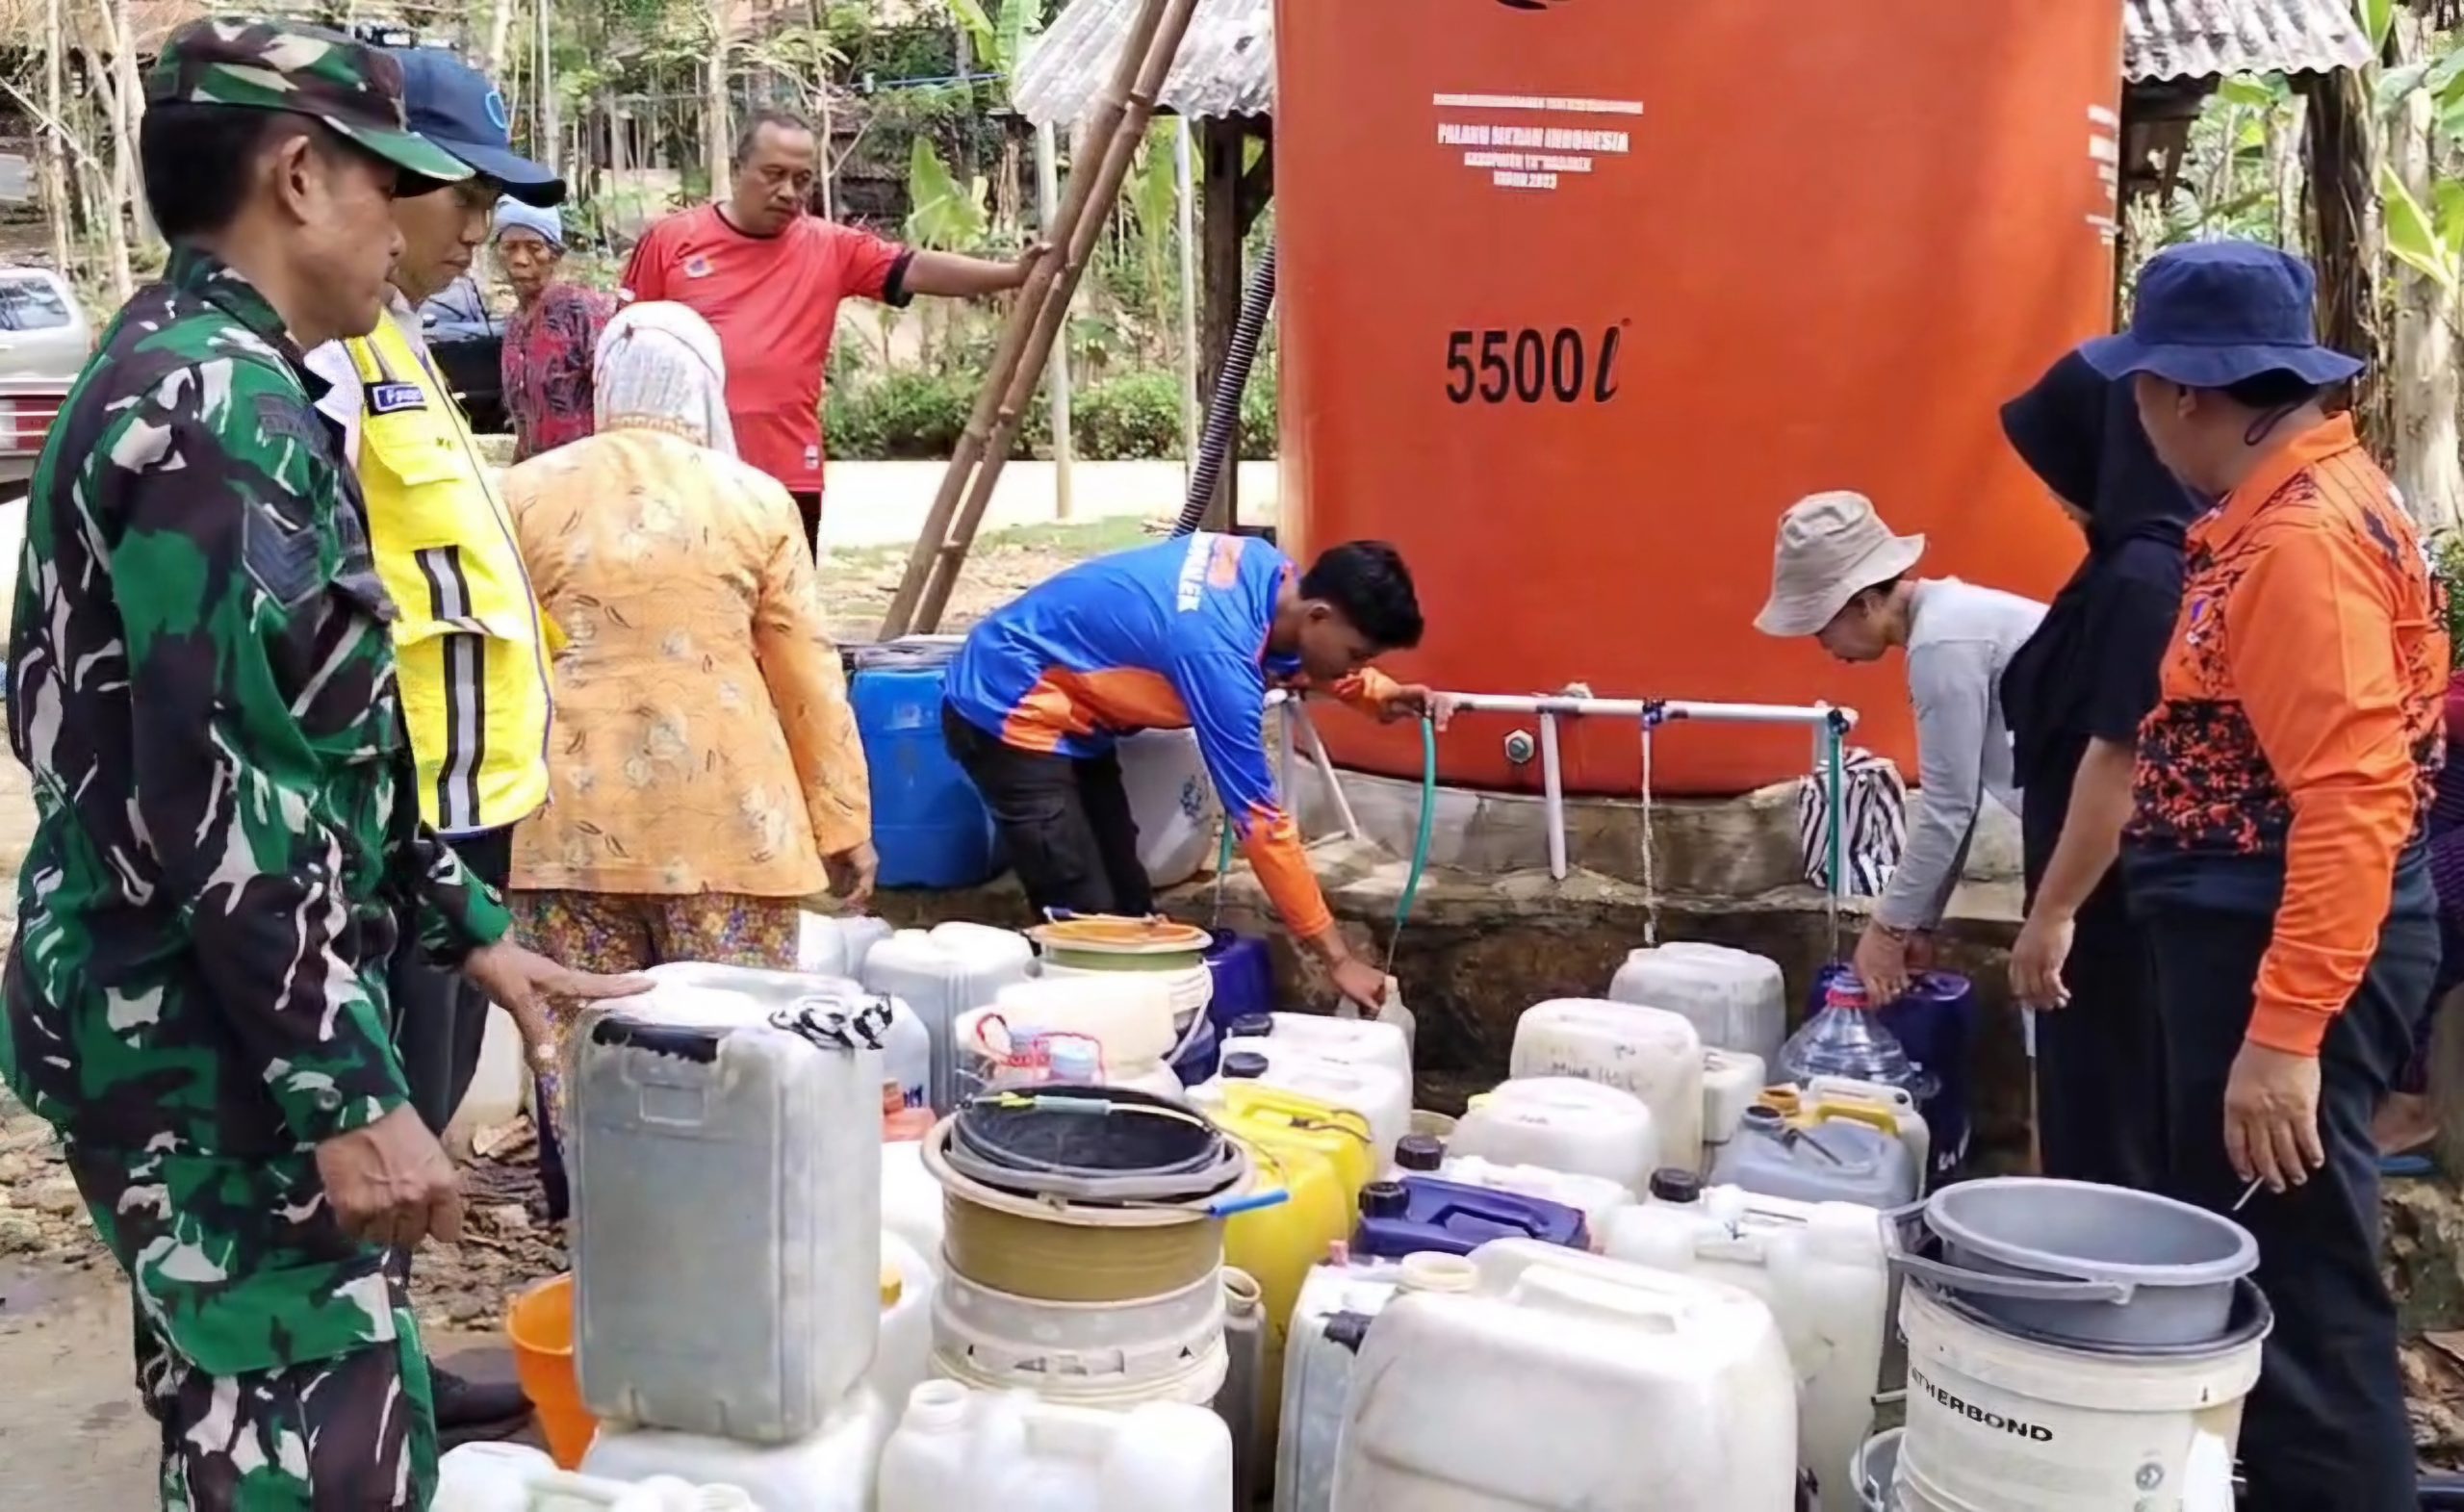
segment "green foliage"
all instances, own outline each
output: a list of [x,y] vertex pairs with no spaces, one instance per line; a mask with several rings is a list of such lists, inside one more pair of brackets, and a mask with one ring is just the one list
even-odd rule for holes
[[[977,396],[981,370],[967,373],[898,372],[877,376],[860,375],[852,360],[836,362],[825,407],[828,452],[834,460],[941,460],[953,453]],[[1071,408],[1074,455],[1088,461],[1179,459],[1182,448],[1178,378],[1169,372],[1138,372],[1075,390]],[[1254,372],[1242,403],[1241,450],[1246,458],[1271,457],[1276,451],[1276,393],[1271,367],[1262,364]],[[1048,403],[1040,396],[1027,417],[1016,454],[1049,457]]]
[[983,243],[988,226],[985,180],[979,175],[962,187],[938,154],[930,138],[919,134],[912,141],[909,175],[911,208],[906,226],[907,241],[918,246],[937,250],[971,248]]
[[2447,626],[2451,638],[2451,663],[2464,668],[2464,536],[2450,532],[2433,538],[2431,543],[2433,569],[2445,587],[2447,598]]

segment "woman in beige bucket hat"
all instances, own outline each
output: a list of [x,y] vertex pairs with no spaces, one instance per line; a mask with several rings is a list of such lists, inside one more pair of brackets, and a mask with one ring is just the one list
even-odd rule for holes
[[1854,955],[1854,969],[1876,1003],[1890,1001],[1908,988],[1911,942],[1937,928],[1962,871],[1982,803],[1989,794],[2015,814],[2019,802],[1999,686],[2004,669],[2044,615],[2041,603],[1954,579],[1916,580],[1910,576],[1925,551],[1924,536],[1893,534],[1865,496],[1826,491],[1799,500],[1779,521],[1771,594],[1756,621],[1757,629],[1779,638],[1811,637],[1836,659],[1852,663],[1875,662],[1894,649],[1905,649],[1919,748],[1918,794],[1907,845]]

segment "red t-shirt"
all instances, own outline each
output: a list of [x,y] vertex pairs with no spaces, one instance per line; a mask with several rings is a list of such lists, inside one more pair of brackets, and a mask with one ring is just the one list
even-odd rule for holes
[[720,339],[727,366],[729,407],[741,458],[795,492],[817,492],[822,488],[823,453],[819,406],[839,304],[850,295],[904,305],[903,276],[911,253],[868,233],[808,215],[775,237],[753,237],[731,226],[712,204],[670,217],[652,227],[633,251],[618,294],[622,302],[671,300],[689,306],[712,324]]

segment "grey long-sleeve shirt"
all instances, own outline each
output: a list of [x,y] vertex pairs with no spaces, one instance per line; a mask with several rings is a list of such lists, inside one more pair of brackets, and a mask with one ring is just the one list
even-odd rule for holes
[[1929,929],[1938,924],[1963,870],[1978,814],[1988,794],[2015,814],[2021,802],[2015,781],[2011,737],[2001,705],[2000,679],[2012,656],[2039,626],[2045,606],[2025,598],[1947,578],[1918,582],[1912,601],[1907,661],[1919,752],[1918,793],[1906,849],[1876,910],[1876,918],[1894,929]]

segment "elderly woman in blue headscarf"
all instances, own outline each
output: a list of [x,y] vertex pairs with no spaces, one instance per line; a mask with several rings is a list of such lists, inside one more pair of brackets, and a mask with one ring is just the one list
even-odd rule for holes
[[517,306],[503,332],[500,352],[501,393],[516,439],[515,461],[525,460],[592,434],[594,426],[593,364],[599,338],[614,308],[610,297],[559,277],[567,244],[558,211],[526,206],[509,197],[500,201],[492,226],[497,260]]
[[2129,913],[2116,856],[2130,812],[2137,727],[2158,701],[2160,665],[2173,629],[2182,593],[2185,529],[2206,506],[2163,466],[2148,444],[2128,384],[2104,379],[2074,352],[2001,411],[2006,438],[2085,532],[2088,553],[2005,672],[2002,689],[2017,778],[2029,797],[2021,820],[2028,914],[2010,961],[2015,997],[2033,1009],[2040,1160],[2045,1175],[2153,1190],[2164,1176],[2162,1042],[2148,946]]

